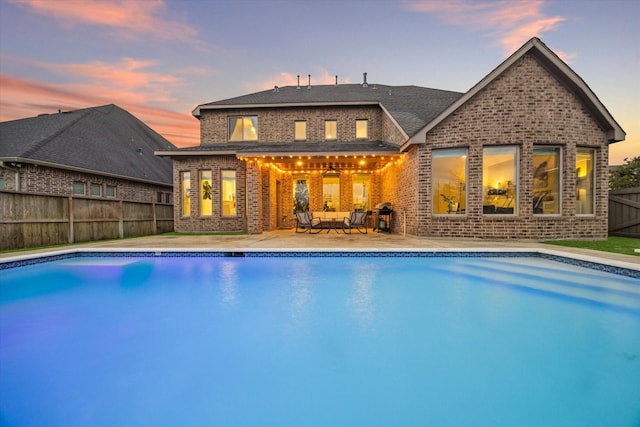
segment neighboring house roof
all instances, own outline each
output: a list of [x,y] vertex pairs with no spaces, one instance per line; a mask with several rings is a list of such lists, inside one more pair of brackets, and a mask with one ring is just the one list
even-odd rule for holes
[[287,86],[200,105],[194,109],[193,115],[199,118],[203,110],[233,109],[239,108],[243,109],[256,108],[326,106],[344,106],[379,105],[391,118],[398,126],[401,131],[409,138],[431,121],[447,107],[462,96],[462,93],[414,86],[390,86],[371,83],[367,84],[349,84],[306,86]]
[[58,168],[172,186],[172,164],[170,159],[155,156],[154,151],[162,149],[175,149],[175,146],[128,112],[114,104],[53,114],[44,114],[36,117],[10,121],[0,123],[0,161],[4,162],[29,163]]
[[624,141],[626,133],[579,75],[575,72],[538,38],[534,37],[526,43],[467,92],[444,110],[411,138],[402,148],[403,149],[412,144],[419,144],[424,143],[426,134],[486,87],[526,54],[532,54],[557,78],[565,84],[584,104],[606,131],[608,143]]

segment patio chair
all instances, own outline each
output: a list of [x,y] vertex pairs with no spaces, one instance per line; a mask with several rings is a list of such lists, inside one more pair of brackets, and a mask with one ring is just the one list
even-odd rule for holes
[[[296,212],[296,233],[300,233],[307,232],[314,234],[319,233],[322,229],[322,223],[320,218],[315,218],[308,212]],[[315,232],[312,230],[317,230]]]
[[343,232],[351,234],[352,229],[356,229],[359,233],[366,234],[367,232],[367,212],[352,212],[348,218],[345,217],[342,224]]

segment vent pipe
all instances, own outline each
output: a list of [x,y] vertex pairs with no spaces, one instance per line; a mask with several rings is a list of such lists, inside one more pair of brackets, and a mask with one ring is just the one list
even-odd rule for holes
[[297,89],[300,89],[300,75],[297,75]]
[[308,77],[308,87],[306,88],[311,89],[311,74],[309,74]]
[[335,78],[335,85],[338,86],[338,75],[336,75]]
[[367,72],[364,72],[363,75],[363,80],[362,87],[368,87],[367,78]]

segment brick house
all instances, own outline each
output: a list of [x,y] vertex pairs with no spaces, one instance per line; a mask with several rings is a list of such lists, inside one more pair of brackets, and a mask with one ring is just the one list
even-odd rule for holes
[[154,155],[155,150],[176,148],[171,143],[128,112],[114,105],[101,106],[4,122],[0,123],[0,191],[9,191],[50,195],[84,197],[96,199],[112,199],[138,202],[171,204],[173,195],[171,159],[160,158]]
[[157,151],[157,155],[174,158],[174,225],[176,231],[243,231],[254,233],[295,226],[293,211],[371,211],[381,202],[391,203],[394,212],[390,219],[390,231],[430,237],[533,239],[577,238],[603,239],[607,237],[608,144],[624,140],[625,133],[583,80],[538,38],[531,39],[466,93],[460,93],[410,86],[390,86],[368,83],[365,74],[362,84],[337,84],[316,86],[311,83],[284,87],[197,106],[193,113],[201,125],[201,146]]

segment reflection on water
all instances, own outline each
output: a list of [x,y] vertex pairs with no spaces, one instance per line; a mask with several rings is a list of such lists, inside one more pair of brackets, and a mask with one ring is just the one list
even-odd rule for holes
[[290,267],[291,296],[290,297],[290,312],[291,320],[296,324],[302,322],[307,316],[314,299],[312,288],[312,282],[314,278],[307,262],[305,261],[294,261]]
[[374,332],[375,328],[374,323],[376,315],[376,305],[374,301],[374,284],[377,273],[377,268],[372,264],[354,264],[351,273],[352,281],[352,293],[348,301],[351,310],[350,311],[362,332],[367,333]]
[[238,277],[237,264],[232,261],[220,261],[220,280],[221,300],[225,305],[232,306],[236,305],[238,302]]

